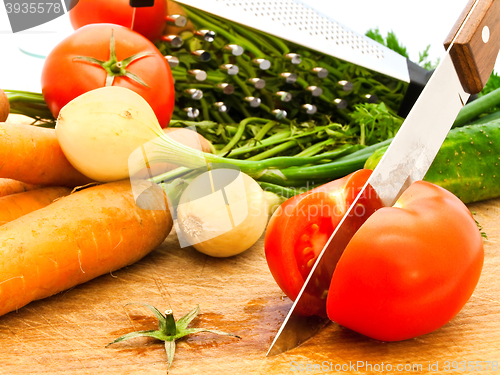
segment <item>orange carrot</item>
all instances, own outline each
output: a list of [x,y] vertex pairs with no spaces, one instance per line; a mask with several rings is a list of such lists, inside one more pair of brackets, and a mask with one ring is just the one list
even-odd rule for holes
[[[19,218],[0,227],[0,315],[16,310],[33,301],[47,297],[138,261],[162,243],[172,228],[172,221],[163,190],[155,184],[139,196],[141,207],[150,207],[151,209],[140,208],[135,202],[129,180],[122,180],[85,189],[64,197],[45,207]],[[139,184],[149,184],[144,181],[138,181]]]
[[46,187],[38,189],[14,194],[6,196],[0,198],[0,226],[5,224],[31,212],[42,208],[50,204],[55,200],[71,193],[71,189],[66,187]]
[[41,185],[34,185],[25,183],[20,181],[4,178],[0,178],[0,197],[2,197],[13,194],[29,191],[37,189],[41,187]]
[[91,180],[76,170],[65,157],[56,138],[55,130],[28,125],[0,123],[0,178],[8,178],[32,184],[37,184],[49,186],[65,186],[72,187],[88,184]]

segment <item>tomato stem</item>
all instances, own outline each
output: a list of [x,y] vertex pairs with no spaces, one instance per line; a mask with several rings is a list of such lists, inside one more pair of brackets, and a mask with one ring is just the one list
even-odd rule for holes
[[172,336],[177,334],[176,322],[173,316],[173,311],[171,310],[167,310],[165,311],[166,325],[165,334],[168,336]]
[[110,70],[114,73],[122,73],[122,68],[123,64],[120,62],[116,62],[110,66]]
[[139,337],[152,337],[165,342],[165,346],[167,357],[168,367],[170,367],[173,361],[175,352],[175,341],[187,335],[206,332],[239,338],[239,336],[217,330],[202,328],[188,328],[188,326],[191,322],[200,312],[199,306],[197,306],[178,320],[175,321],[172,310],[167,310],[164,315],[158,310],[155,307],[145,303],[141,303],[139,304],[151,310],[158,320],[159,326],[158,330],[139,331],[131,332],[120,337],[106,345],[107,346],[129,339]]
[[154,53],[147,53],[143,52],[135,54],[119,61],[116,55],[115,41],[113,32],[112,30],[110,40],[110,48],[109,59],[106,61],[102,61],[92,57],[86,56],[77,56],[73,59],[84,61],[99,66],[105,70],[107,74],[105,86],[110,86],[114,83],[114,78],[120,76],[125,76],[145,87],[149,87],[140,77],[132,73],[126,69],[131,63],[145,57],[154,55]]

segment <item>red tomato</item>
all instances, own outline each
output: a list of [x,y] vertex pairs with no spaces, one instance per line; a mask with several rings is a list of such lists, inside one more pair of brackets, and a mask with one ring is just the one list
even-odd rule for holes
[[101,23],[111,23],[121,25],[130,28],[151,40],[156,42],[162,36],[165,25],[165,19],[167,12],[166,0],[155,0],[153,7],[143,7],[135,8],[135,17],[134,10],[129,4],[129,0],[79,0],[77,4],[69,11],[70,20],[72,25],[75,30],[88,24]]
[[456,196],[442,188],[426,182],[416,182],[405,191],[394,207],[382,208],[372,215],[355,234],[340,259],[333,276],[327,299],[327,310],[329,318],[339,324],[372,338],[384,341],[404,340],[428,333],[444,325],[458,313],[473,293],[481,273],[484,255],[481,235],[469,210]]
[[[291,198],[282,204],[275,212],[268,225],[265,236],[265,253],[269,268],[278,285],[289,298],[295,300],[307,277],[317,257],[350,205],[351,205],[372,172],[368,170],[361,170],[297,196]],[[363,213],[359,215],[360,223],[368,215],[368,211],[373,210],[373,205],[380,207],[378,201],[366,199],[358,201],[358,207],[363,209]],[[318,297],[327,292],[330,282],[329,278],[318,283],[319,290],[315,293]],[[302,311],[303,314],[319,313],[314,301],[317,297],[311,297],[308,311]]]
[[175,94],[173,79],[169,66],[164,57],[152,43],[141,35],[125,27],[111,24],[93,24],[82,27],[59,43],[48,55],[44,64],[41,77],[42,93],[54,117],[58,116],[60,109],[70,101],[83,93],[106,85],[107,72],[103,67],[78,58],[82,56],[104,61],[110,60],[110,40],[113,33],[117,60],[121,61],[139,53],[150,53],[150,55],[134,60],[125,69],[140,78],[147,86],[145,86],[129,77],[122,75],[115,76],[112,85],[126,87],[138,93],[149,103],[156,115],[161,126],[167,127],[174,109]]

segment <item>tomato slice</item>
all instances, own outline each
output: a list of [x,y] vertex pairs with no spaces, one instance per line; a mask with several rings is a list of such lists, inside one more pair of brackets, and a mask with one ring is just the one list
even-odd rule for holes
[[[331,182],[292,198],[283,203],[273,215],[267,227],[265,238],[265,252],[269,268],[278,285],[289,298],[295,300],[319,254],[366,182],[371,174],[371,170],[360,170],[340,179]],[[324,299],[329,286],[330,280],[318,280],[318,284],[324,291],[324,297],[320,290],[316,295]],[[370,204],[365,198],[359,202],[360,208]],[[309,312],[313,313],[315,302],[311,301],[311,308]]]

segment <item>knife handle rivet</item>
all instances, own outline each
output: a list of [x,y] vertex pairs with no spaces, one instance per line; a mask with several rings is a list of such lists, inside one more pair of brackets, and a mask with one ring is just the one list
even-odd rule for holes
[[488,26],[484,26],[482,32],[482,39],[484,43],[487,43],[489,41],[490,35],[490,31]]

